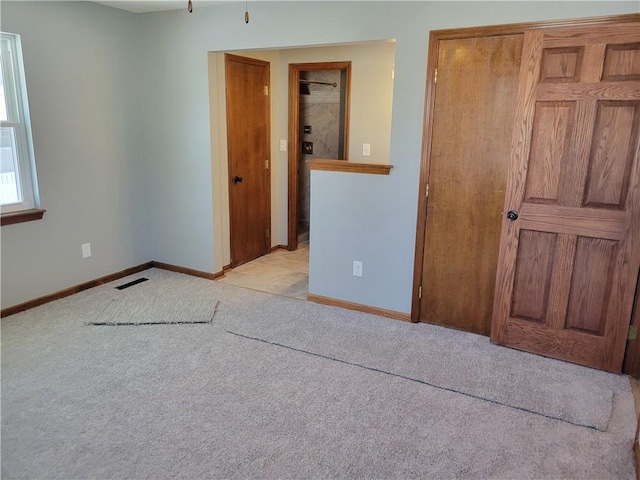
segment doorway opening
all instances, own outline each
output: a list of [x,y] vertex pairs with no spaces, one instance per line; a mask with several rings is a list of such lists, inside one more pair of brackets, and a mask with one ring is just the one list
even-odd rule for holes
[[297,249],[299,243],[308,247],[310,223],[310,172],[307,164],[308,160],[318,158],[348,160],[348,140],[351,67],[351,62],[294,63],[289,65],[289,137],[290,141],[288,183],[288,250],[292,251]]
[[258,258],[227,273],[222,282],[306,300],[308,289],[310,211],[310,174],[307,161],[315,158],[348,160],[348,138],[351,62],[322,62],[322,63],[289,64],[289,134],[290,140],[288,181],[289,187],[288,244],[286,249],[277,248],[271,254]]
[[[303,273],[308,282],[309,268],[309,248],[305,228],[301,229],[302,237],[298,243],[298,192],[297,168],[291,173],[292,158],[298,159],[301,151],[301,141],[311,141],[313,154],[320,152],[319,140],[305,138],[303,124],[289,122],[292,109],[299,115],[300,80],[315,81],[312,75],[321,74],[323,69],[340,71],[340,79],[326,83],[337,83],[336,87],[319,84],[309,84],[310,93],[303,100],[317,101],[320,96],[340,91],[342,107],[336,121],[342,136],[339,158],[366,162],[354,145],[371,142],[377,163],[388,163],[390,138],[395,41],[391,39],[353,44],[300,47],[271,50],[250,50],[208,53],[211,149],[213,196],[212,200],[214,223],[214,268],[225,275],[224,282],[241,273],[254,275],[245,286],[269,292],[284,285],[283,271],[278,266],[258,273],[256,266],[293,254],[306,255],[303,272],[296,261],[294,276]],[[270,212],[271,220],[260,240],[260,245],[267,244],[267,254],[245,262],[236,260],[236,249],[231,247],[232,235],[242,230],[232,225],[232,204],[238,205],[230,194],[240,194],[249,183],[246,172],[231,172],[235,168],[229,161],[228,128],[235,128],[227,122],[227,84],[225,58],[227,54],[268,62],[270,66],[270,88],[263,90],[270,106],[271,133],[264,171],[270,176],[271,205]],[[300,68],[294,81],[289,80],[290,64]],[[314,136],[319,131],[314,120],[310,129]],[[351,70],[352,61],[357,67],[355,71]],[[241,142],[240,147],[245,147],[249,142]],[[234,183],[236,175],[242,179]]]

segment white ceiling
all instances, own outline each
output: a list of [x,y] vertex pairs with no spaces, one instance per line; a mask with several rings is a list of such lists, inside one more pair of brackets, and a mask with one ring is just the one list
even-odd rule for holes
[[[106,0],[104,1],[94,1],[97,3],[124,10],[134,13],[144,13],[171,10],[187,9],[188,0]],[[194,11],[199,7],[219,4],[228,2],[231,0],[192,0]]]

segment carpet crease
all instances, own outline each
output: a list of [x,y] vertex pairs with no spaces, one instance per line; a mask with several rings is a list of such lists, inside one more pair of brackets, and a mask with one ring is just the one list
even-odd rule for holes
[[359,314],[328,306],[289,301],[280,297],[275,297],[261,307],[260,321],[243,321],[248,312],[244,309],[234,310],[231,322],[226,322],[226,314],[220,315],[220,325],[231,331],[300,349],[398,374],[515,407],[597,430],[606,431],[610,421],[613,405],[613,388],[603,380],[603,372],[493,345],[488,338],[435,326],[384,321],[373,315]]
[[550,419],[576,426],[604,432],[606,428],[602,429],[592,425],[576,423],[568,420],[515,405],[512,405],[451,388],[426,381],[387,371],[373,367],[367,366],[309,351],[300,349],[283,344],[230,331],[225,332],[246,339],[247,339],[294,351],[356,367],[406,380],[428,386],[434,388],[462,395],[470,398],[513,409],[544,417]]

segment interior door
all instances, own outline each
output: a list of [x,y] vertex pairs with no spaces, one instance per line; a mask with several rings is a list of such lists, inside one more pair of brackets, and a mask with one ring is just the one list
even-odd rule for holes
[[640,22],[526,31],[512,146],[512,158],[507,185],[491,335],[493,342],[614,372],[621,369],[640,261],[640,175],[639,152],[640,100]]
[[422,274],[422,297],[420,303],[420,321],[451,327],[486,335],[490,333],[494,291],[506,181],[510,155],[510,142],[517,94],[523,35],[516,34],[440,40],[438,44],[437,78],[429,168],[426,225]]
[[268,253],[270,249],[270,140],[270,113],[269,92],[270,62],[225,54],[227,119],[229,191],[230,213],[230,243],[231,265],[236,266]]

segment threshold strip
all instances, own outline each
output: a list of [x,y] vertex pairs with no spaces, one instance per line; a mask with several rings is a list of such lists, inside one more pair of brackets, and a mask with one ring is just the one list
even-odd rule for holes
[[250,336],[226,330],[226,332],[235,336],[264,343],[270,345],[285,348],[297,352],[325,359],[379,373],[421,384],[441,390],[458,394],[497,405],[529,413],[576,426],[602,432],[606,431],[591,425],[582,424],[542,413],[522,407],[501,402],[462,391],[447,387],[435,384],[422,380],[402,375],[340,359],[278,343],[255,337]]

